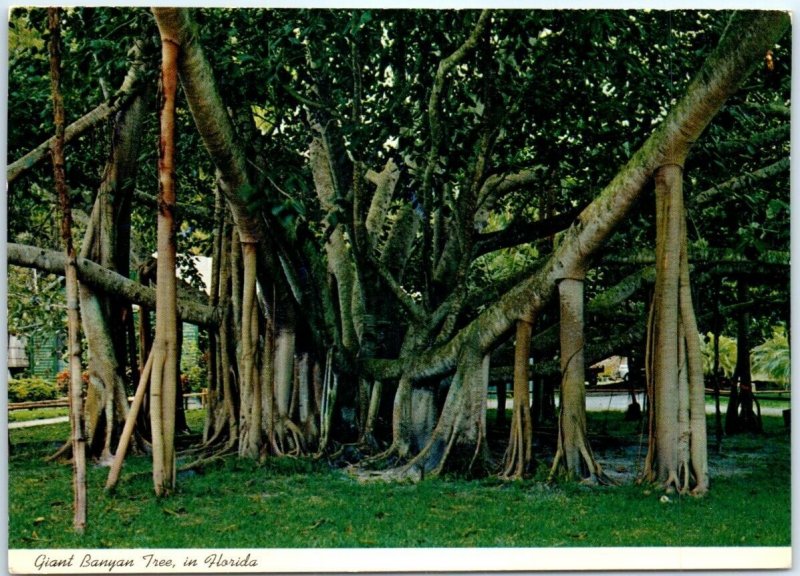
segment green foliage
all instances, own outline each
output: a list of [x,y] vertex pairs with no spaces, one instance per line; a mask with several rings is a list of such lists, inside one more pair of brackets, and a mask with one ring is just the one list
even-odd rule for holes
[[[248,160],[253,184],[237,192],[250,208],[261,213],[278,244],[294,249],[299,242],[322,239],[321,227],[352,224],[353,162],[377,170],[391,156],[402,170],[393,210],[417,200],[432,138],[427,107],[438,63],[462,44],[479,17],[476,10],[222,10],[206,8],[194,11],[199,35]],[[637,11],[497,10],[492,13],[491,34],[449,75],[440,103],[441,143],[433,176],[431,203],[450,212],[463,192],[489,176],[538,167],[536,182],[499,200],[490,215],[487,232],[556,215],[589,202],[665,115],[723,32],[729,11]],[[788,155],[787,119],[766,112],[769,105],[789,102],[790,37],[774,48],[775,69],[771,74],[757,73],[714,121],[687,161],[686,180],[691,239],[760,256],[773,250],[788,251],[788,179],[781,177],[749,186],[745,192],[717,196],[701,206],[692,206],[690,197],[744,171],[753,171]],[[140,39],[150,87],[158,75],[158,41],[152,15],[145,8],[72,8],[65,11],[64,92],[70,121],[104,100],[100,81],[115,90],[129,64],[128,49]],[[52,133],[43,9],[18,9],[9,18],[9,159],[15,159]],[[178,241],[179,253],[210,254],[215,171],[183,102],[177,111],[178,158],[189,159],[176,170],[181,205]],[[9,189],[9,239],[55,248],[57,231],[48,166],[43,165]],[[495,299],[525,266],[550,253],[551,239],[491,254],[471,263],[468,291]],[[100,127],[68,147],[67,168],[76,208],[88,213],[113,134]],[[333,150],[333,167],[344,208],[331,215],[323,214],[315,196],[306,158],[311,125],[325,125]],[[653,243],[652,204],[646,198],[611,242],[606,253],[625,254]],[[155,207],[133,203],[133,243],[144,260],[155,248]],[[586,294],[591,297],[630,275],[631,270],[605,268],[600,261]],[[156,147],[142,146],[138,186],[146,191],[155,180]],[[416,261],[407,268],[404,286],[410,294],[426,291],[425,267]],[[484,173],[474,182],[481,138],[488,131],[491,135]],[[157,114],[149,114],[141,131],[145,142],[157,139]],[[626,315],[639,311],[640,304],[624,305]],[[708,318],[699,317],[701,332],[708,329]],[[631,299],[642,299],[644,290],[636,290]],[[694,276],[704,285],[711,277]]]
[[8,402],[25,402],[56,399],[61,395],[57,384],[37,377],[13,379],[8,380]]
[[193,392],[199,392],[207,386],[207,366],[206,355],[201,349],[197,337],[190,332],[188,336],[185,332],[182,345],[181,362],[181,370],[184,389],[184,393]]
[[[790,349],[784,325],[779,325],[772,328],[772,336],[751,350],[751,367],[752,379],[758,381],[773,381],[786,389],[790,385],[791,375]],[[721,374],[727,378],[732,378],[735,369],[737,357],[737,340],[723,335],[720,338],[720,366]],[[703,354],[703,368],[706,375],[713,375],[714,351],[714,336],[711,332],[705,337],[701,336],[701,346]]]
[[184,393],[193,392],[200,392],[202,388],[206,387],[207,379],[207,370],[203,367],[199,365],[195,365],[186,369],[182,374],[185,379],[187,387],[184,388]]
[[785,327],[779,326],[773,328],[773,336],[751,350],[751,368],[754,380],[765,380],[777,382],[786,389],[790,386],[791,378],[791,372],[790,349]]
[[[735,339],[722,335],[719,338],[719,366],[721,374],[728,378],[731,378],[735,370],[737,355],[737,343]],[[703,370],[706,375],[713,375],[715,348],[715,335],[709,332],[705,338],[701,333],[701,346],[703,357]]]

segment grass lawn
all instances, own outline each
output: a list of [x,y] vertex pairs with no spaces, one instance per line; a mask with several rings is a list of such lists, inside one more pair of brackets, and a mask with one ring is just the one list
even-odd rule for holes
[[68,416],[68,408],[64,407],[58,407],[54,408],[49,408],[27,409],[8,411],[8,422],[10,423],[52,418],[64,416]]
[[[705,498],[676,497],[661,503],[662,492],[628,482],[617,487],[588,487],[571,484],[548,485],[536,480],[506,483],[493,479],[471,480],[452,478],[426,480],[416,484],[361,484],[342,471],[309,459],[271,459],[263,466],[233,457],[199,471],[180,475],[176,495],[158,500],[152,492],[148,458],[130,457],[115,495],[104,495],[102,488],[109,469],[91,466],[88,472],[90,501],[89,524],[82,539],[71,531],[71,469],[68,465],[43,462],[42,458],[56,450],[67,436],[68,424],[10,430],[9,491],[9,548],[171,548],[420,547],[687,546],[790,546],[790,437],[779,417],[764,417],[765,435],[724,438],[722,455],[710,454],[711,490]],[[597,440],[596,455],[609,471],[624,479],[633,476],[640,453],[638,424],[623,422],[619,413],[590,414],[590,429],[628,439],[624,446]],[[189,411],[190,425],[199,430],[202,412]],[[546,472],[550,456],[542,456],[540,479]]]

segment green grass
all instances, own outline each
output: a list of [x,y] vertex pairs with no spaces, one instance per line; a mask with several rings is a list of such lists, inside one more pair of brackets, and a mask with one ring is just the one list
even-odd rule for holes
[[64,407],[59,407],[55,408],[48,408],[30,409],[14,410],[8,412],[8,422],[10,423],[52,418],[63,416],[68,416],[68,408]]
[[[383,547],[724,546],[790,546],[790,439],[779,418],[766,418],[764,436],[725,438],[722,455],[711,454],[712,491],[704,498],[672,497],[669,503],[660,502],[661,492],[633,484],[614,487],[588,487],[571,484],[546,485],[535,480],[507,483],[496,480],[434,479],[414,484],[359,483],[347,474],[310,459],[271,459],[264,465],[233,458],[180,477],[175,495],[159,500],[152,493],[149,461],[143,457],[129,458],[116,494],[107,496],[102,490],[108,469],[93,467],[88,471],[90,500],[89,525],[82,539],[71,532],[70,466],[41,461],[59,446],[69,430],[66,424],[10,431],[9,496],[9,548],[121,548],[164,547],[168,548]],[[638,424],[622,422],[618,414],[590,414],[590,428],[637,441]],[[618,471],[625,456],[638,451],[637,444],[596,449],[598,459]],[[198,430],[202,412],[189,412],[190,425]]]

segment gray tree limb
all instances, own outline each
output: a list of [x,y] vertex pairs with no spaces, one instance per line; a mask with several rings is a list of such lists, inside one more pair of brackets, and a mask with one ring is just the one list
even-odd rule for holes
[[[140,71],[143,64],[138,58],[132,64],[120,88],[109,101],[104,102],[65,128],[64,143],[68,143],[121,109],[130,101],[137,92],[138,88],[137,83]],[[7,166],[7,180],[9,184],[15,180],[26,171],[37,165],[49,152],[56,138],[51,137],[26,154],[21,158],[13,162]]]
[[[101,266],[85,258],[78,257],[77,261],[78,277],[80,281],[106,293],[114,295],[133,303],[155,309],[156,295],[154,288],[145,286]],[[65,268],[65,257],[63,253],[22,244],[9,243],[7,247],[8,251],[8,264],[30,268],[63,276]],[[214,326],[218,324],[219,315],[215,309],[203,303],[179,297],[178,304],[178,314],[180,319],[189,323],[204,326]]]

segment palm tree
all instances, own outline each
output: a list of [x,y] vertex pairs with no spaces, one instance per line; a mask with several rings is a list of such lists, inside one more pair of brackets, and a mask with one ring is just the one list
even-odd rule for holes
[[[737,357],[737,340],[721,335],[719,338],[719,367],[724,377],[731,378],[735,369]],[[705,375],[713,376],[714,367],[714,353],[715,335],[709,331],[706,337],[701,336],[701,345],[703,357],[703,370]]]
[[784,389],[788,389],[790,385],[790,352],[788,338],[785,327],[781,325],[773,328],[773,336],[751,350],[751,362],[754,380],[765,380],[779,383]]

